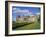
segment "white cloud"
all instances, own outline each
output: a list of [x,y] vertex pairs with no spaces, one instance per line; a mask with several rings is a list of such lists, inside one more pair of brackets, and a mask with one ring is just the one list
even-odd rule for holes
[[16,8],[11,9],[14,10],[16,10]]
[[26,9],[23,10],[18,8],[13,8],[14,13],[20,13],[27,14],[31,14],[33,13],[28,11],[30,10]]
[[37,14],[36,12],[36,15],[40,15],[39,11]]
[[[31,11],[30,13],[28,9],[22,9],[24,10],[17,8],[13,8],[13,13],[17,13],[21,14],[19,13],[29,15],[33,14]],[[40,12],[38,12],[34,14],[39,15],[40,15]]]

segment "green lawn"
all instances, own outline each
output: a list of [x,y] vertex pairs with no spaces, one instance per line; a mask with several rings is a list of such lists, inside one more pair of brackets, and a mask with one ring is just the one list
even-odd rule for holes
[[14,30],[27,30],[36,29],[40,29],[40,23],[36,22],[32,23],[21,27],[19,27]]

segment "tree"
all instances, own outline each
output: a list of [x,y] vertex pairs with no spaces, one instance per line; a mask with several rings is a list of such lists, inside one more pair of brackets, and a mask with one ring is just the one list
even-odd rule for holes
[[38,21],[39,23],[40,21],[40,16],[39,14]]

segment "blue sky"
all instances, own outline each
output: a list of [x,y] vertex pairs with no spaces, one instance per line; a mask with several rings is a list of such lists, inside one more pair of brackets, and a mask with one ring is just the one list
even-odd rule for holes
[[25,15],[23,16],[31,15],[29,16],[33,15],[37,15],[40,14],[40,8],[38,7],[25,7],[17,6],[13,6],[12,9],[12,18],[15,22],[16,18],[17,15],[18,17],[18,15],[22,16]]

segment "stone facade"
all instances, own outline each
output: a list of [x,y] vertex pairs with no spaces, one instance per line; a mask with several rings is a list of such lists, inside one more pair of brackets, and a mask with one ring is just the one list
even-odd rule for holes
[[20,23],[23,22],[28,22],[28,23],[37,21],[37,17],[35,16],[20,16],[22,17],[18,16],[16,18],[16,22]]

